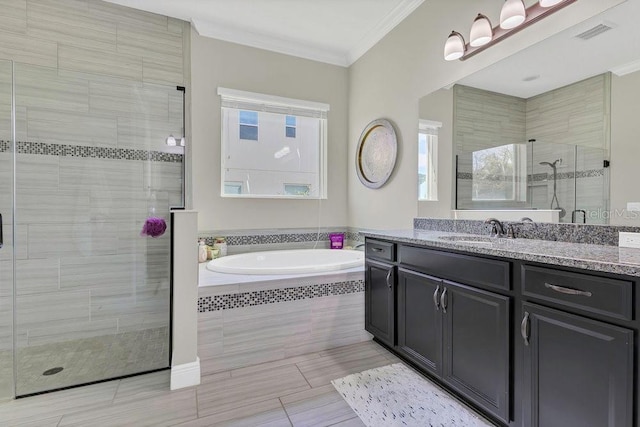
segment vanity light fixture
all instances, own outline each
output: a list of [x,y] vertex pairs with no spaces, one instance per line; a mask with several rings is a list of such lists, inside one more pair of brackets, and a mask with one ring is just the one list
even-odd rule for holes
[[500,17],[500,27],[505,30],[516,28],[525,22],[527,14],[523,0],[506,0],[501,10]]
[[491,24],[489,20],[485,15],[478,13],[478,14],[473,23],[470,32],[470,46],[475,47],[483,46],[491,41],[493,37],[493,29]]
[[462,35],[456,31],[452,31],[447,40],[444,47],[444,56],[445,60],[450,61],[461,58],[464,54],[466,49],[465,47],[466,45],[465,41]]
[[444,60],[451,61],[458,59],[465,60],[523,29],[573,3],[578,0],[540,0],[526,9],[523,0],[506,0],[500,12],[500,25],[492,28],[490,21],[484,14],[479,13],[473,22],[470,33],[470,41],[467,45],[460,32],[452,31],[445,42],[444,51]]

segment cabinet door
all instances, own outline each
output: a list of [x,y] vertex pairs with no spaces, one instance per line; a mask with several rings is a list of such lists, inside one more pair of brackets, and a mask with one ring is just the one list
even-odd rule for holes
[[394,301],[395,267],[391,265],[367,260],[366,264],[365,287],[365,329],[381,341],[390,346],[394,346]]
[[510,395],[509,308],[510,302],[507,297],[446,281],[441,301],[444,323],[444,369],[443,380],[473,402],[506,423],[509,421]]
[[442,345],[442,319],[439,309],[439,303],[440,293],[443,289],[442,281],[432,277],[402,269],[398,273],[397,307],[398,349],[414,362],[429,371],[437,375],[441,375]]
[[633,385],[633,331],[601,322],[524,302],[523,311],[522,337],[525,343],[524,360],[524,381],[525,389],[524,426],[557,427],[577,426],[584,427],[632,427]]

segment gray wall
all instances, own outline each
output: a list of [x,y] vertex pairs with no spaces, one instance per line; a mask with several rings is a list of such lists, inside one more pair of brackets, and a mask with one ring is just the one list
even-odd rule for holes
[[640,193],[638,189],[638,161],[640,157],[640,121],[637,114],[640,110],[640,98],[638,94],[640,90],[640,71],[620,77],[612,76],[611,136],[611,164],[610,173],[611,203],[610,210],[619,213],[611,218],[611,224],[630,225],[636,225],[640,223],[639,212],[625,212],[628,202],[640,202]]
[[[344,68],[203,37],[192,30],[191,35],[192,56],[193,114],[193,206],[199,213],[199,231],[280,228],[297,228],[319,226],[345,226],[347,221],[347,120],[348,72]],[[234,89],[326,103],[331,105],[328,115],[328,200],[236,199],[220,197],[220,97],[216,94],[219,86]]]

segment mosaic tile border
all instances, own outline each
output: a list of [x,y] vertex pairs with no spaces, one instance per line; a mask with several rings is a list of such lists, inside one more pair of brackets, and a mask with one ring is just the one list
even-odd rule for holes
[[[640,227],[626,226],[543,223],[525,223],[504,221],[504,224],[512,224],[514,228],[517,238],[522,238],[575,243],[582,243],[612,246],[618,246],[619,232],[640,232]],[[485,221],[424,218],[414,218],[414,229],[421,230],[431,230],[470,234],[489,234],[489,226],[483,222]]]
[[[182,163],[184,155],[180,154],[137,149],[85,146],[64,144],[37,142],[17,141],[17,154],[24,154],[46,155],[55,156],[108,159],[127,160],[136,160],[175,163]],[[11,141],[2,140],[0,143],[0,152],[10,152],[12,145]]]
[[306,285],[286,288],[218,295],[198,297],[198,312],[202,313],[271,304],[283,302],[304,300],[332,296],[351,294],[360,292],[364,292],[364,280],[354,280],[350,281],[345,281],[312,285]]
[[[590,169],[592,170],[587,170],[558,173],[557,178],[558,180],[578,178],[579,179],[605,176],[605,169]],[[543,182],[552,179],[552,173],[537,173],[532,175],[527,175],[527,182]],[[467,172],[458,172],[456,177],[460,180],[473,180],[473,173]],[[498,177],[495,181],[503,181],[512,180],[509,177]]]
[[[319,235],[318,239],[318,232],[284,233],[255,233],[244,235],[227,235],[223,232],[214,236],[208,235],[200,234],[198,239],[204,239],[206,245],[213,246],[215,237],[224,236],[228,246],[253,245],[290,243],[314,242],[318,240],[321,242],[329,242],[329,232],[322,231]],[[346,241],[364,242],[364,238],[358,230],[351,229],[347,231],[343,229],[337,229],[334,233],[344,233]]]

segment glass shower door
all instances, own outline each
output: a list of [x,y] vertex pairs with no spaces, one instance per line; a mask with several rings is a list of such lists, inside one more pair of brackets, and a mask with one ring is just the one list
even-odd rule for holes
[[0,401],[11,399],[14,395],[13,340],[13,244],[13,208],[14,160],[12,138],[13,128],[12,109],[12,62],[0,60],[0,214],[2,219],[0,229],[0,355]]
[[[16,63],[16,103],[18,112],[16,218],[18,232],[25,240],[18,250],[16,262],[16,395],[21,396],[166,368],[170,361],[170,230],[155,238],[140,234],[146,219],[153,217],[169,226],[169,207],[181,205],[183,150],[179,145],[183,130],[182,93],[177,88],[85,73],[62,72],[49,68]],[[179,143],[170,147],[166,141],[170,135]]]

